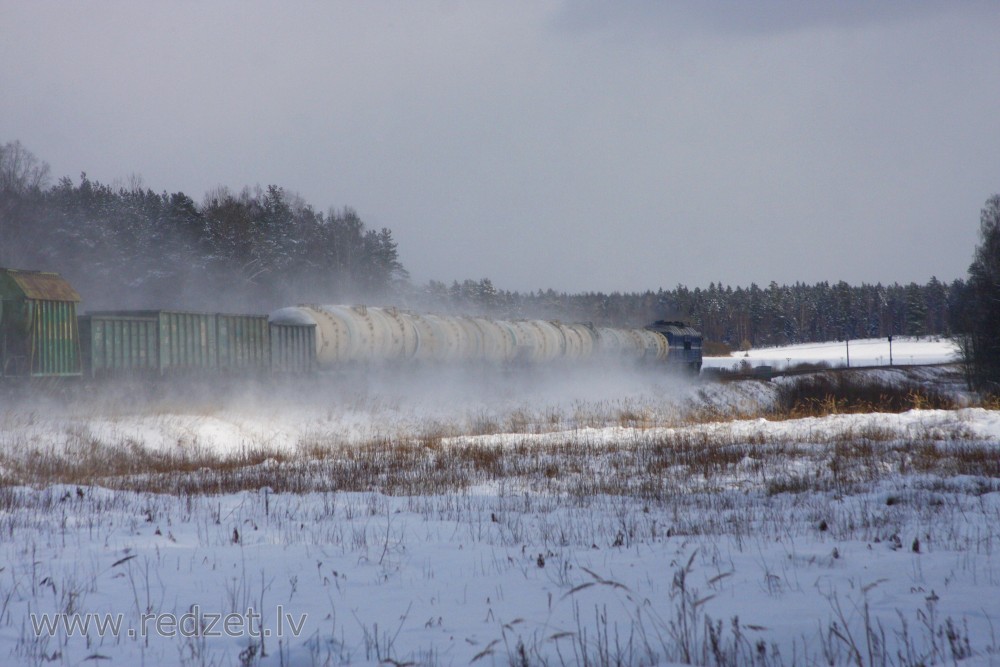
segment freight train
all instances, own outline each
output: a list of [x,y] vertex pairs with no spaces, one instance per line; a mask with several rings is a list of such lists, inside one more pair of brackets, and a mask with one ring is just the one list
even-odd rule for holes
[[269,315],[242,315],[155,310],[91,312],[77,316],[78,293],[58,274],[0,268],[0,377],[86,376],[90,378],[132,376],[172,376],[188,374],[301,374],[378,366],[481,364],[506,367],[597,361],[625,362],[696,373],[700,372],[702,335],[680,322],[659,321],[645,328],[615,328],[541,320],[502,320],[493,318],[421,314],[394,308],[336,305],[304,305],[279,309]]

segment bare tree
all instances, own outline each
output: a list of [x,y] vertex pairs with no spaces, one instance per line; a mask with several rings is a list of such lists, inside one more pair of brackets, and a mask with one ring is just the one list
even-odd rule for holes
[[11,222],[24,201],[34,195],[40,195],[41,189],[47,185],[49,174],[49,165],[41,161],[17,140],[0,146],[0,240],[0,264],[5,265],[14,260],[17,254],[11,234],[17,232],[17,225]]
[[23,146],[19,140],[0,146],[0,192],[7,194],[23,194],[41,189],[48,184],[50,169],[48,164],[40,160]]

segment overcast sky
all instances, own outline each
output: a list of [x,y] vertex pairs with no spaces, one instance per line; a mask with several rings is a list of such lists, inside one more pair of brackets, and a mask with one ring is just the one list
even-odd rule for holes
[[18,140],[52,167],[53,175],[116,182],[138,173],[154,191],[185,192],[198,202],[213,187],[278,184],[320,210],[352,206],[370,227],[390,227],[414,282],[491,278],[499,288],[613,291],[778,281],[910,282],[964,277],[976,243],[980,208],[1000,187],[1000,2],[655,1],[435,2],[59,2],[0,0],[0,143]]

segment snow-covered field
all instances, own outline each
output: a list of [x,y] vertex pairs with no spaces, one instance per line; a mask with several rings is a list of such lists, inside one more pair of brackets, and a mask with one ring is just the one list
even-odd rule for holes
[[[1000,664],[1000,413],[980,407],[780,418],[773,413],[782,382],[685,383],[656,376],[604,373],[526,377],[343,378],[276,395],[269,389],[142,396],[139,391],[12,402],[0,409],[0,665],[666,664]],[[953,369],[880,371],[881,381],[959,387]]]
[[[767,365],[779,370],[805,362],[814,363],[825,363],[833,367],[847,366],[849,354],[851,367],[890,365],[890,344],[886,338],[853,340],[835,343],[810,343],[780,347],[763,348],[734,353],[732,357],[707,357],[704,361],[704,366],[731,369],[745,360],[753,366]],[[928,364],[949,363],[957,361],[957,349],[954,341],[941,337],[930,337],[920,338],[895,336],[891,345],[891,364],[900,366]]]

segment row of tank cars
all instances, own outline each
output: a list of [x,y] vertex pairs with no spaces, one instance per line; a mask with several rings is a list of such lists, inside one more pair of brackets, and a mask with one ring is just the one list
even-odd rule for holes
[[402,309],[336,305],[305,305],[279,309],[269,315],[244,315],[156,310],[90,312],[77,316],[78,293],[59,274],[0,268],[0,377],[86,376],[90,378],[198,374],[301,374],[378,366],[480,364],[511,367],[544,364],[582,364],[602,359],[698,373],[701,366],[701,334],[682,323],[661,321],[644,328],[614,328],[540,320],[512,320],[414,313]]

